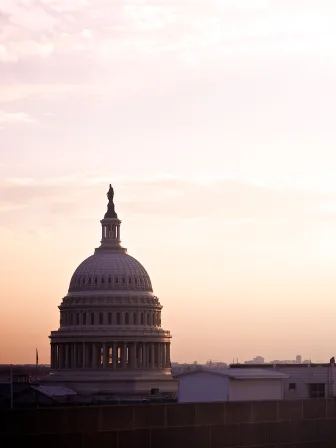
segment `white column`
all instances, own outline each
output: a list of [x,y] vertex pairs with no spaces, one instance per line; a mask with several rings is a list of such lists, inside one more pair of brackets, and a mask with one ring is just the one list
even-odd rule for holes
[[72,360],[72,368],[76,369],[77,367],[77,344],[75,343],[73,343],[73,347]]
[[53,344],[54,349],[53,362],[53,366],[55,367],[52,367],[57,369],[57,344]]
[[58,344],[58,368],[61,369],[63,368],[63,360],[62,362],[63,349],[62,344]]
[[121,348],[122,346],[121,353],[121,357],[122,369],[126,369],[126,344],[127,343],[123,342]]
[[170,362],[170,343],[166,343],[166,368],[170,368],[171,367]]
[[156,368],[159,368],[160,366],[160,343],[156,343],[155,346],[156,364]]
[[55,362],[54,361],[54,345],[55,344],[51,343],[50,348],[50,363],[51,369],[54,369]]
[[96,368],[97,366],[97,351],[96,344],[94,343],[92,344],[91,345],[92,361],[92,368]]
[[150,344],[151,352],[151,368],[155,368],[155,348],[154,343],[152,343]]
[[86,346],[85,341],[82,345],[82,368],[85,369],[86,367]]
[[161,368],[162,366],[162,344],[160,343],[158,343],[158,368]]
[[59,369],[59,344],[56,344],[56,357],[55,368],[58,369]]
[[65,349],[65,368],[68,369],[69,367],[69,345],[67,344],[66,343],[64,347]]
[[138,350],[139,348],[138,352],[139,358],[138,362],[141,369],[143,369],[143,343],[139,343],[138,346]]
[[142,345],[143,349],[142,357],[143,363],[142,367],[143,369],[147,369],[148,368],[147,365],[147,360],[148,356],[147,349],[147,343],[143,343]]
[[166,368],[166,345],[164,342],[162,345],[162,368]]
[[105,343],[103,343],[103,367],[104,369],[107,368],[108,364],[108,355],[107,344]]
[[113,369],[116,369],[117,365],[117,345],[114,341],[112,351],[112,365]]
[[133,369],[137,369],[137,356],[136,358],[137,343],[134,342],[132,345],[131,352],[131,368]]

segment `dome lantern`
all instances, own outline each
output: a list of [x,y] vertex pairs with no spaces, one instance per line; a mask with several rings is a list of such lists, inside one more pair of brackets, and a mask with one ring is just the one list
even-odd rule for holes
[[121,220],[119,220],[116,211],[115,213],[114,196],[114,191],[112,186],[110,183],[109,190],[107,193],[107,197],[109,201],[107,207],[107,211],[104,216],[104,218],[100,221],[102,226],[102,233],[101,246],[96,250],[117,250],[126,253],[127,251],[126,249],[121,247],[120,232]]

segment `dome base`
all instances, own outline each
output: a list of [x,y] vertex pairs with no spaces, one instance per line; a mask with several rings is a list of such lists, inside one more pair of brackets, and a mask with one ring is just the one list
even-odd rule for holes
[[125,372],[112,371],[108,372],[100,370],[82,369],[83,370],[53,371],[44,381],[45,385],[61,385],[70,388],[82,396],[92,396],[98,394],[102,394],[122,396],[127,395],[149,395],[153,389],[157,389],[161,393],[177,393],[177,381],[171,376],[171,369],[145,370],[141,371],[137,370],[132,370]]

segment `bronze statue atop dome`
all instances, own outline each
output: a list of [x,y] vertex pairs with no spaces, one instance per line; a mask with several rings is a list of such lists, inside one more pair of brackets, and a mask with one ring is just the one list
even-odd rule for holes
[[110,183],[109,188],[109,189],[107,193],[107,197],[109,201],[109,202],[113,202],[114,196],[114,191],[112,186]]
[[114,190],[111,184],[109,185],[109,189],[107,193],[107,197],[109,201],[107,207],[107,211],[104,217],[105,218],[118,218],[116,213],[115,211],[113,199],[114,199]]

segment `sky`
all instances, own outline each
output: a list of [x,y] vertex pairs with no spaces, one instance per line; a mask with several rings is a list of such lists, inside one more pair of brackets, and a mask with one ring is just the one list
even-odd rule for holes
[[297,354],[314,361],[327,361],[336,354],[334,320],[336,309],[336,129],[335,125],[336,97],[336,3],[331,0],[0,0],[0,260],[1,272],[0,327],[0,363],[34,363],[37,347],[41,364],[49,362],[49,333],[60,325],[58,307],[67,291],[72,272],[100,244],[100,220],[105,212],[108,183],[114,185],[116,209],[121,220],[123,246],[146,267],[163,308],[163,327],[172,332],[172,360],[180,362],[248,360],[259,354],[268,359],[294,359]]

